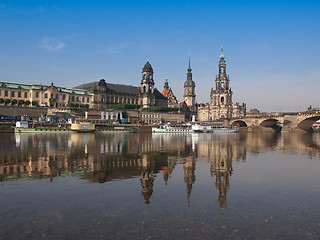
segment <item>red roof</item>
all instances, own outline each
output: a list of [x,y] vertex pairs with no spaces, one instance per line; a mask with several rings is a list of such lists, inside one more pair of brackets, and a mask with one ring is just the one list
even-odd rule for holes
[[168,94],[170,90],[165,88],[162,92],[162,95],[166,97],[167,97],[167,93]]

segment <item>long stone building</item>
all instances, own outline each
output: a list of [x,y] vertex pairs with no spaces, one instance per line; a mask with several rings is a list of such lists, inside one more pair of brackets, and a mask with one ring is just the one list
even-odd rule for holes
[[4,104],[15,104],[17,105],[23,101],[23,106],[36,106],[56,108],[64,108],[68,106],[73,106],[77,104],[80,106],[90,108],[93,106],[93,98],[92,94],[88,91],[81,89],[60,87],[56,86],[52,83],[51,85],[35,84],[28,84],[20,83],[6,82],[0,81],[0,99],[4,100]]
[[210,104],[200,105],[198,109],[198,121],[216,121],[226,119],[244,117],[246,113],[246,106],[244,103],[241,105],[237,103],[233,104],[232,100],[232,96],[233,92],[231,90],[230,84],[229,75],[227,75],[225,58],[223,52],[223,48],[221,48],[221,53],[218,68],[219,66],[219,73],[216,77],[215,84],[216,85],[215,90],[212,87],[210,95]]
[[132,86],[128,85],[116,84],[108,83],[102,78],[100,81],[83,84],[75,87],[75,88],[84,90],[89,92],[93,97],[93,108],[97,109],[101,109],[105,108],[109,105],[116,104],[138,104],[139,94],[139,87]]

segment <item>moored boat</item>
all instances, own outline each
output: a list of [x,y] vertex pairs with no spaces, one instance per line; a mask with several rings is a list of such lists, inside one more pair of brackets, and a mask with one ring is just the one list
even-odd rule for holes
[[152,127],[152,132],[155,133],[236,133],[238,132],[238,128],[229,127],[222,125],[216,125],[212,126],[208,125],[204,125],[197,123],[196,124],[190,125],[166,125],[156,126]]
[[14,132],[17,133],[24,133],[41,132],[65,132],[70,131],[70,129],[63,127],[47,127],[33,126],[29,126],[29,123],[26,121],[18,121],[17,123],[16,121],[16,125],[14,128]]
[[152,133],[192,133],[194,132],[190,125],[159,125],[161,126],[156,126],[152,127]]
[[216,125],[218,126],[213,126],[212,128],[212,132],[215,133],[237,133],[239,129],[238,128],[228,127],[227,127],[223,125]]
[[317,120],[312,126],[312,128],[313,132],[320,133],[320,120]]
[[192,124],[192,128],[193,132],[198,133],[210,133],[212,132],[212,128],[213,127],[199,124],[194,124],[193,126]]

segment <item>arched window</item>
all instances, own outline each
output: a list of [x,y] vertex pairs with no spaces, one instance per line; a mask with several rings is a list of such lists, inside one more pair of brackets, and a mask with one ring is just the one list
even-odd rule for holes
[[146,93],[146,86],[143,86],[143,93]]
[[224,104],[224,97],[221,97],[221,104]]
[[223,90],[225,86],[224,87],[224,82],[221,82],[221,89]]
[[146,74],[143,74],[143,78],[145,81],[146,77]]

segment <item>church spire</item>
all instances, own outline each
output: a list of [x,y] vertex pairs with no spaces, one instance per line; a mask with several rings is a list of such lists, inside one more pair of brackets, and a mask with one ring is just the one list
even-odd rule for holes
[[169,89],[168,81],[166,77],[164,85],[164,89]]
[[221,51],[220,60],[224,60],[223,48],[223,44],[221,47]]
[[191,79],[192,81],[192,73],[190,72],[192,72],[190,60],[190,53],[189,56],[189,66],[187,70],[189,72],[187,73],[188,79]]

